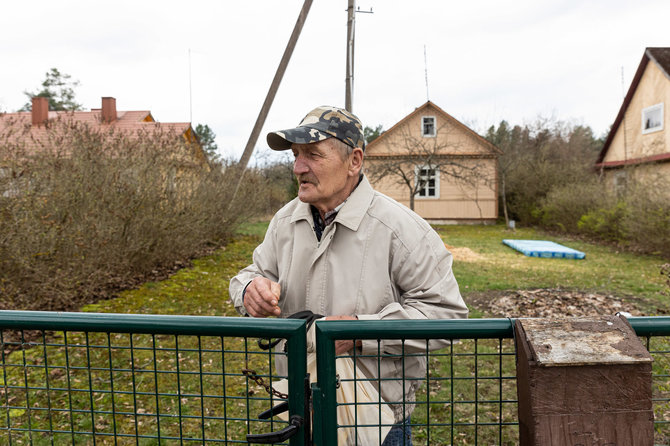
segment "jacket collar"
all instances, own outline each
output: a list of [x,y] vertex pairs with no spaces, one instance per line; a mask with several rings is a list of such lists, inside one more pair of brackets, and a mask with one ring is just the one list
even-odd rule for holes
[[[374,195],[374,190],[365,175],[362,180],[347,199],[343,206],[338,213],[334,222],[339,223],[353,231],[357,230],[371,203]],[[312,218],[309,204],[300,201],[297,197],[298,203],[291,217],[291,223],[304,219],[310,222]]]

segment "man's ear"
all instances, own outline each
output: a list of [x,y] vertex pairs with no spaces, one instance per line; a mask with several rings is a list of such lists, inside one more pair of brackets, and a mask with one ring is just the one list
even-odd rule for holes
[[352,176],[357,176],[360,172],[362,168],[363,160],[363,151],[359,148],[355,148],[350,156],[349,165],[349,174]]

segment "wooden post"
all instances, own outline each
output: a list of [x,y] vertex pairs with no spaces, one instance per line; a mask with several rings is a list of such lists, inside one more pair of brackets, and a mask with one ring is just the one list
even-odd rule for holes
[[312,4],[312,0],[305,0],[284,53],[256,121],[242,156],[238,164],[241,170],[239,182],[237,188],[242,180],[243,170],[245,169],[252,154],[259,135],[274,99],[295,47]]
[[652,359],[626,320],[615,316],[610,317],[555,320],[537,319],[520,319],[516,321],[517,369],[517,382],[520,440],[522,446],[538,445],[547,446],[649,446],[653,445],[653,419],[651,381],[651,365]]

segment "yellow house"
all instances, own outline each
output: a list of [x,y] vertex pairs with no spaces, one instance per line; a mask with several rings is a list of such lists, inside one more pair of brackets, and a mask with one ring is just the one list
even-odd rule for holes
[[615,188],[621,187],[634,176],[639,180],[655,175],[661,175],[670,179],[670,118],[666,109],[670,102],[670,48],[646,48],[643,56],[633,80],[596,163],[596,167],[605,175],[607,181]]
[[369,144],[366,149],[365,160],[365,171],[376,189],[411,208],[425,219],[434,223],[494,223],[498,216],[498,201],[497,184],[498,158],[502,153],[499,149],[433,103],[429,101],[419,107]]

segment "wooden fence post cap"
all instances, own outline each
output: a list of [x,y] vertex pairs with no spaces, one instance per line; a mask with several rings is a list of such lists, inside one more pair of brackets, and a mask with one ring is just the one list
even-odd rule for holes
[[556,319],[529,318],[517,320],[517,332],[525,338],[533,360],[539,367],[552,367],[590,365],[652,363],[651,356],[626,320],[617,316],[602,316],[598,317]]

